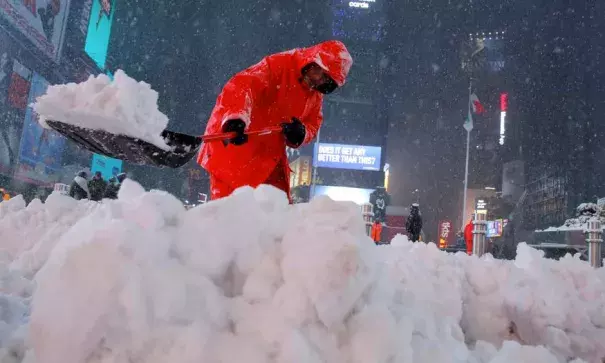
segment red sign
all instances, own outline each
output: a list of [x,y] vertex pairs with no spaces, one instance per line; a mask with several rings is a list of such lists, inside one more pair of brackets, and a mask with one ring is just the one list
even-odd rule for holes
[[508,94],[506,93],[501,93],[500,98],[500,104],[501,112],[506,112],[508,108]]
[[106,14],[109,18],[111,16],[112,4],[112,0],[101,0],[101,5],[102,9]]
[[454,234],[453,229],[452,231],[453,226],[451,221],[444,220],[439,222],[438,237],[438,247],[441,249],[446,249],[449,245],[453,244],[452,242]]
[[12,73],[10,86],[8,92],[8,99],[10,104],[14,107],[23,110],[27,107],[27,103],[29,92],[30,86],[30,82],[22,77],[16,73]]

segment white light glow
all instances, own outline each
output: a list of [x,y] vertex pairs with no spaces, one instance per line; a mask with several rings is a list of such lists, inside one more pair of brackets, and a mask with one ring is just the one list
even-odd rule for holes
[[350,201],[360,205],[370,202],[369,201],[370,194],[374,191],[371,189],[367,189],[347,187],[333,186],[316,186],[315,193],[313,197],[321,195],[326,195],[332,199],[336,201]]
[[499,143],[500,145],[504,145],[505,136],[506,126],[506,111],[502,111],[500,115],[500,136]]

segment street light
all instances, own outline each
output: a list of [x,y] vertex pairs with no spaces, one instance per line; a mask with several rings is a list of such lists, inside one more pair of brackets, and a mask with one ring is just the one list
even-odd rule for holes
[[417,203],[419,203],[419,189],[416,189],[411,193],[417,197],[415,198]]

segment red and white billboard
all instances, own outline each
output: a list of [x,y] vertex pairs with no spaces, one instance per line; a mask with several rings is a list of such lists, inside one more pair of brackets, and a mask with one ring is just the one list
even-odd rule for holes
[[22,0],[18,1],[10,0],[0,0],[0,16],[5,19],[13,26],[23,34],[45,54],[55,62],[59,61],[64,40],[66,26],[67,24],[70,0]]
[[453,244],[453,239],[454,235],[452,222],[448,220],[444,220],[439,222],[438,237],[438,246],[440,249],[444,249]]
[[33,72],[24,66],[15,59],[13,62],[12,72],[9,85],[7,97],[9,105],[17,109],[22,110],[26,110]]
[[500,134],[499,143],[500,145],[504,145],[505,140],[506,126],[506,119],[508,107],[508,93],[501,93],[500,98],[500,110],[501,108],[500,117]]

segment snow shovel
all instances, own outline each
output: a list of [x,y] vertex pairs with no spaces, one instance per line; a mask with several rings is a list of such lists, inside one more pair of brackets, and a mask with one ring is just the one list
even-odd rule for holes
[[[164,150],[149,142],[129,136],[110,133],[106,131],[89,129],[57,121],[46,121],[48,126],[88,150],[95,153],[126,161],[138,165],[147,165],[159,167],[179,168],[191,160],[198,152],[203,142],[210,142],[225,141],[238,135],[234,132],[200,136],[195,136],[164,130],[161,135],[170,149]],[[259,135],[264,135],[283,131],[280,125],[259,130],[247,132],[248,136]]]

